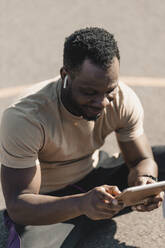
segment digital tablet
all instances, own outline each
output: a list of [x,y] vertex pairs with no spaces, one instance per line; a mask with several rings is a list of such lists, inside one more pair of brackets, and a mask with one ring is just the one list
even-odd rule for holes
[[126,189],[119,195],[115,198],[120,202],[123,202],[125,207],[130,206],[137,205],[143,202],[145,198],[159,194],[161,191],[165,191],[165,181],[159,181],[161,182],[156,182],[152,184],[148,184],[139,186],[130,187]]

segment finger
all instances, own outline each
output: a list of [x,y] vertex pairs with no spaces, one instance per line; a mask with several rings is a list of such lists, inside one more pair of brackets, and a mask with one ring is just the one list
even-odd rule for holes
[[135,184],[135,186],[143,185],[147,184],[148,178],[140,176],[138,177],[137,178]]
[[134,209],[135,210],[139,212],[145,212],[146,210],[146,208],[142,205],[137,205],[139,206],[135,206]]
[[114,198],[111,202],[110,202],[106,200],[104,201],[105,205],[104,207],[108,209],[120,211],[121,210],[124,208],[124,203],[120,201],[118,201],[118,200]]
[[165,194],[163,190],[162,192],[160,192],[159,196],[162,200],[163,201],[164,200],[164,196]]
[[133,206],[132,209],[134,211],[143,212],[148,211],[146,207],[147,206],[141,205],[135,205],[137,206]]
[[104,189],[105,187],[106,192],[107,192],[112,195],[115,196],[119,195],[121,192],[117,186],[115,186],[103,185]]
[[159,207],[160,207],[163,201],[164,197],[164,193],[163,191],[158,194],[158,195],[146,198],[147,199],[144,199],[142,204],[137,204],[139,205],[133,206],[131,207],[133,211],[150,211]]
[[132,210],[142,212],[151,211],[160,207],[161,206],[161,202],[156,202],[158,203],[153,203],[149,205],[145,206],[147,205],[137,205],[132,207]]
[[[108,185],[104,185],[105,188],[107,192],[108,192],[113,196],[115,197],[121,194],[121,192],[117,186]],[[119,200],[115,198],[108,204],[110,204],[109,206],[113,209],[119,209],[121,210],[124,206],[124,205],[123,201],[117,201]]]
[[161,198],[157,198],[155,199],[151,200],[153,201],[148,202],[148,204],[144,204],[144,205],[146,208],[150,208],[151,205],[152,207],[152,205],[156,207],[154,208],[156,208],[160,207],[162,203],[162,199]]
[[124,208],[124,203],[122,202],[118,202],[115,198],[109,205],[108,207],[111,209],[118,210],[120,211],[121,210]]
[[149,197],[143,200],[143,205],[147,205],[146,206],[151,204],[154,203],[159,203],[160,201],[160,204],[163,200],[163,198],[164,192],[162,195],[162,191],[161,193],[155,196]]
[[104,186],[100,186],[102,187],[97,187],[95,188],[97,195],[98,199],[101,200],[100,203],[100,207],[103,208],[105,204],[110,204],[114,198],[111,194],[107,193],[107,192]]
[[[100,193],[100,196],[99,197],[105,201],[107,203],[111,203],[114,198],[114,196],[119,195],[121,193],[117,186],[112,186],[104,185],[102,186],[97,188]],[[117,201],[114,201],[114,205],[117,205]]]
[[156,181],[149,177],[142,176],[138,176],[137,180],[136,181],[135,186],[147,184],[151,184],[156,183]]
[[[108,209],[109,212],[110,208],[112,210],[118,211],[122,209],[123,207],[123,203],[118,203],[117,199],[116,199],[109,193],[107,193],[106,189],[106,185],[96,188],[98,192],[98,196],[101,201],[97,206],[99,209]],[[113,188],[112,190],[112,192],[114,188],[115,191],[116,189],[116,187],[114,186],[110,187]]]
[[[99,197],[101,199],[104,204],[105,205],[101,204],[99,206],[100,209],[107,208],[109,211],[109,209],[113,210],[118,211],[122,210],[124,206],[124,203],[120,201],[119,203],[118,200],[114,198],[115,197],[111,195],[114,194],[112,195],[118,194],[116,195],[120,194],[120,191],[117,186],[114,186],[104,185],[100,187],[99,188],[99,192],[101,193]],[[108,191],[109,193],[106,192]]]
[[141,207],[142,211],[151,211],[158,208],[159,206],[160,208],[161,203],[154,203],[156,204],[152,204],[147,206],[143,206]]
[[133,211],[137,211],[137,210],[136,206],[132,206],[131,208]]

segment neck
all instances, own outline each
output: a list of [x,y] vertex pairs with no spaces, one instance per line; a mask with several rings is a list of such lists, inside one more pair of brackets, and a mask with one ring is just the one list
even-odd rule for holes
[[71,91],[71,89],[68,85],[67,88],[65,88],[61,87],[61,100],[64,106],[68,111],[74,115],[78,116],[82,116],[81,115],[77,108],[73,107],[75,106],[72,96]]

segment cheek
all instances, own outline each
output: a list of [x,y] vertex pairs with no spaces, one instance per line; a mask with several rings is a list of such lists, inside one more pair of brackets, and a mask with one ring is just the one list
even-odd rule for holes
[[91,98],[88,96],[84,96],[86,95],[80,94],[80,93],[75,91],[73,96],[75,100],[77,103],[77,104],[81,105],[85,105],[90,103],[91,102],[92,102]]
[[93,98],[90,96],[84,94],[79,91],[80,90],[74,89],[72,92],[72,98],[76,104],[77,103],[79,105],[87,105],[93,101]]
[[88,104],[92,101],[91,100],[89,97],[80,96],[79,99],[79,103],[83,105]]

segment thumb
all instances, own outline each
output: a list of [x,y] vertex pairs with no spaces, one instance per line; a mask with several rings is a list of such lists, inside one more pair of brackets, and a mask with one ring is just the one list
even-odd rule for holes
[[104,202],[109,204],[110,203],[115,206],[119,204],[118,203],[117,199],[115,199],[115,196],[119,195],[121,192],[118,188],[119,187],[115,186],[103,185],[102,188],[103,191],[104,189]]

